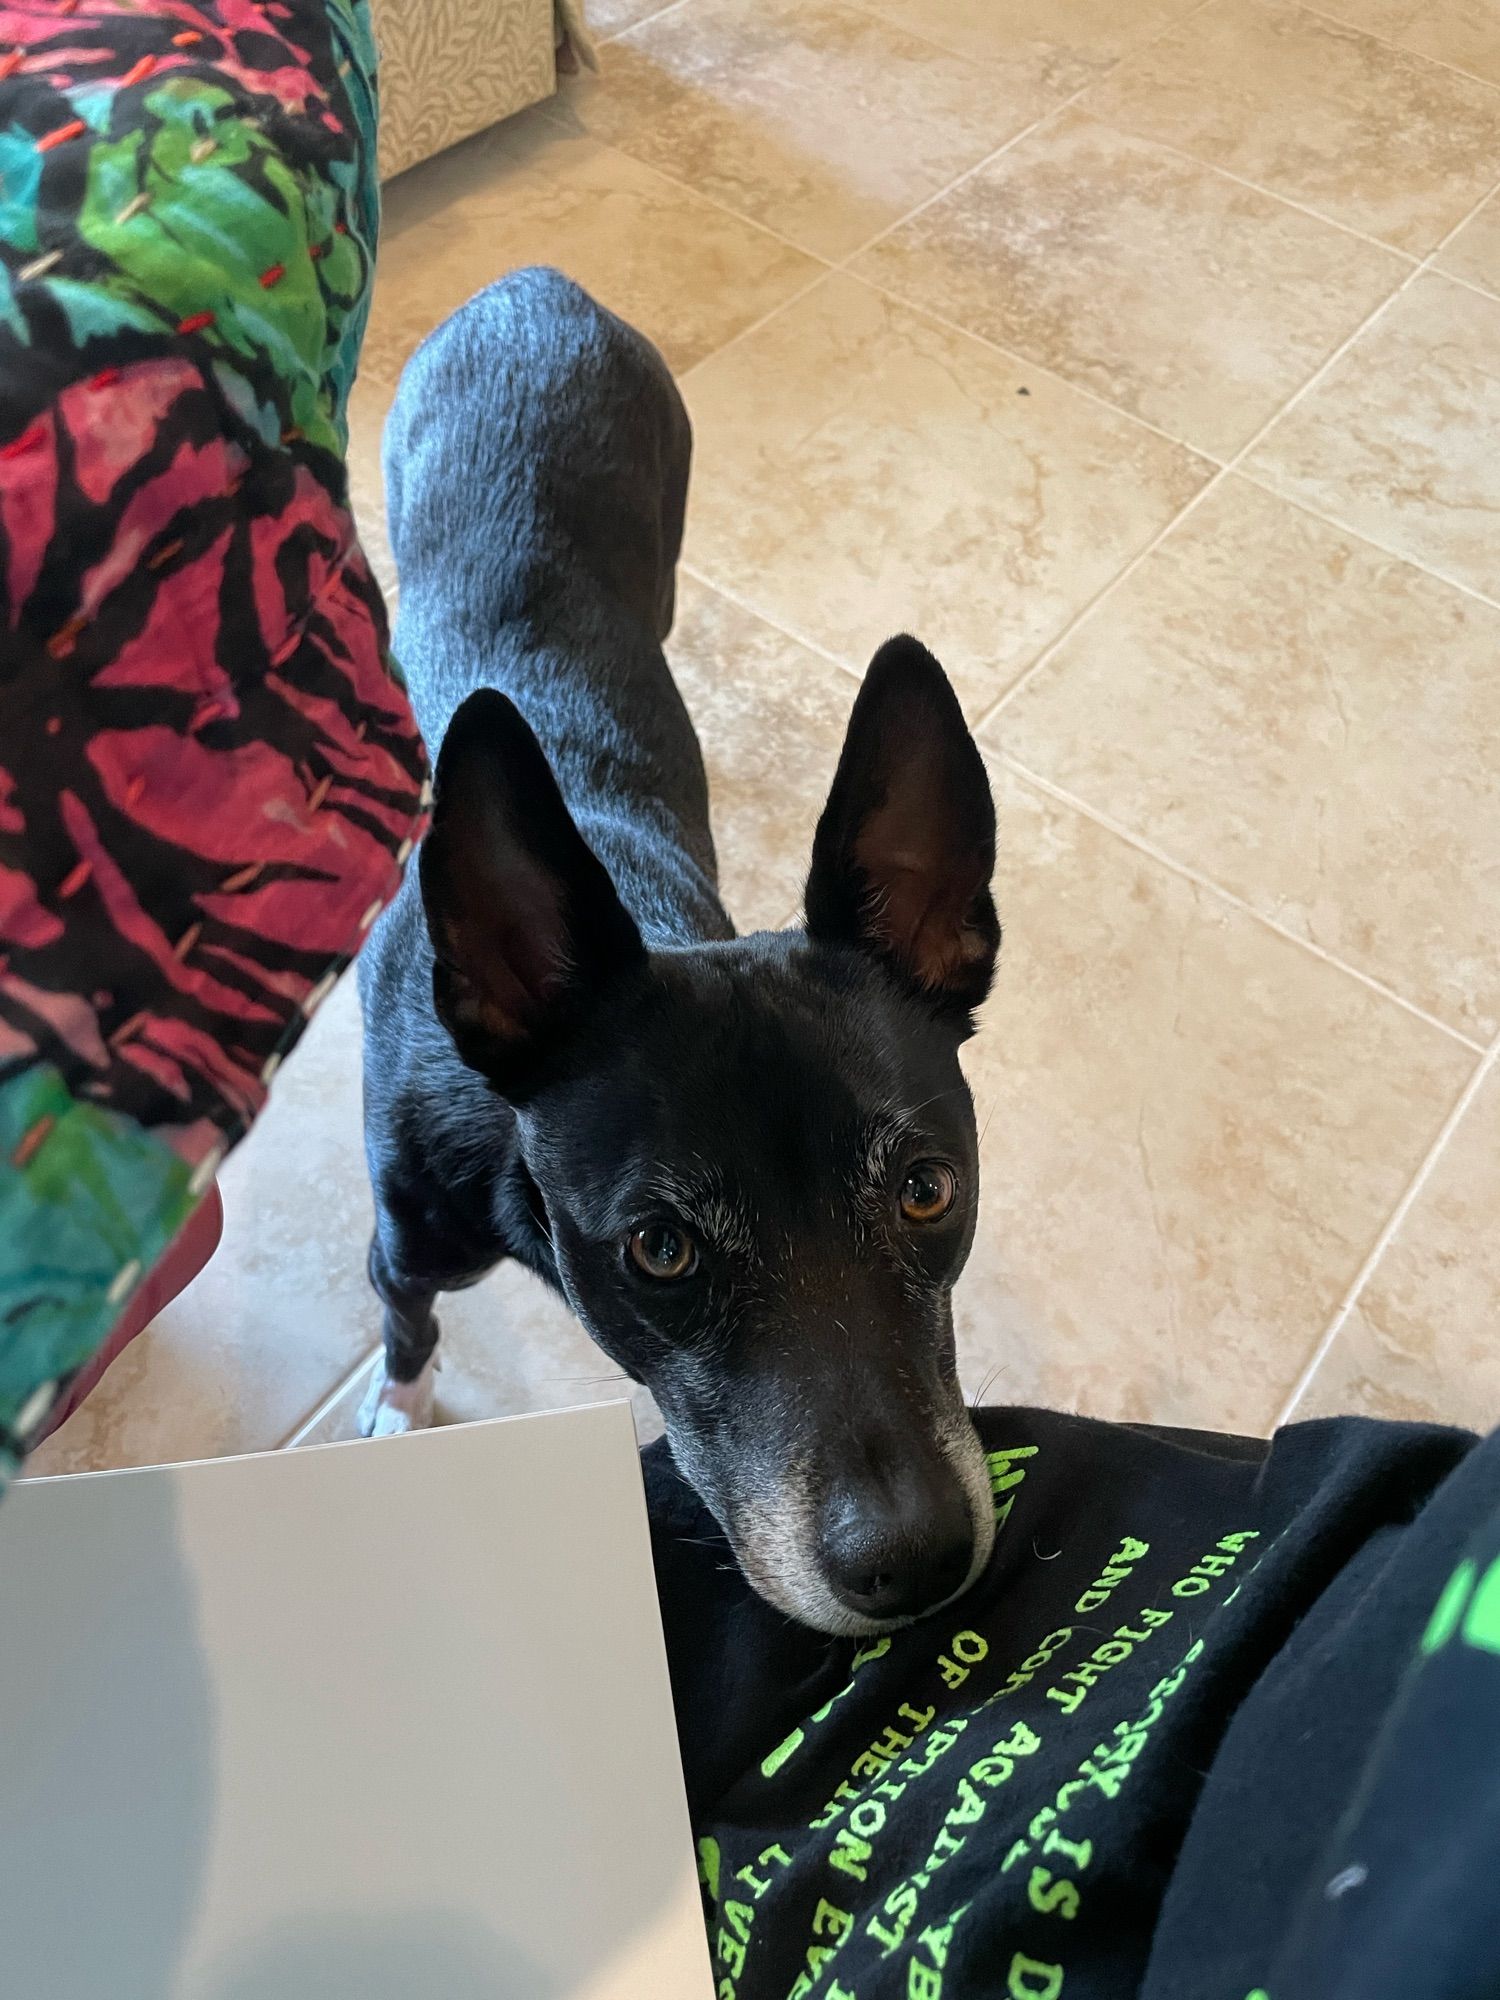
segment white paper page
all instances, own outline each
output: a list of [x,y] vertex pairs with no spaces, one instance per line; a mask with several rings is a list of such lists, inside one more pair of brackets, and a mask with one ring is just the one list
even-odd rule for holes
[[19,2000],[512,2000],[707,2000],[711,1987],[629,1409],[614,1403],[370,1443],[17,1485],[0,1511],[0,1981]]

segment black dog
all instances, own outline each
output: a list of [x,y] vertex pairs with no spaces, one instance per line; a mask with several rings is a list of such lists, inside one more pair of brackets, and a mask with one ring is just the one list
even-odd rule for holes
[[671,622],[690,454],[688,417],[656,350],[556,272],[516,273],[473,299],[422,346],[404,373],[384,440],[391,533],[402,585],[396,644],[428,743],[440,744],[433,823],[419,862],[362,957],[366,1142],[378,1214],[368,1270],[384,1306],[385,1367],[361,1415],[367,1433],[430,1419],[436,1298],[514,1256],[559,1288],[602,1349],[657,1398],[678,1463],[722,1524],[751,1583],[783,1610],[828,1632],[869,1633],[938,1605],[968,1585],[987,1561],[994,1531],[986,1465],[956,1379],[950,1292],[972,1244],[978,1186],[974,1110],[956,1058],[997,957],[993,809],[983,765],[941,668],[912,638],[892,639],[870,663],[813,847],[804,931],[737,938],[719,899],[700,746],[660,649]]

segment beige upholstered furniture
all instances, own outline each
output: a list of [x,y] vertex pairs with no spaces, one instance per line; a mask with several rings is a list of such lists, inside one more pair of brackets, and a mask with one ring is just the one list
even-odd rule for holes
[[558,27],[553,0],[371,0],[380,51],[381,122],[378,160],[385,179],[553,93],[556,83]]

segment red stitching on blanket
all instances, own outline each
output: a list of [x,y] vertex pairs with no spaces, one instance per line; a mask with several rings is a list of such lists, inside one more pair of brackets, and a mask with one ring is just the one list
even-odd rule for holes
[[26,1166],[45,1142],[56,1123],[55,1115],[47,1114],[42,1117],[18,1142],[11,1155],[11,1164],[19,1170]]
[[36,141],[35,150],[39,153],[48,151],[82,134],[88,129],[83,118],[75,118],[66,124],[43,136]]
[[59,660],[72,651],[75,641],[88,622],[85,614],[74,614],[47,643],[47,653],[52,659]]
[[8,459],[20,455],[41,442],[45,431],[44,421],[38,419],[15,438],[0,449],[0,459]]

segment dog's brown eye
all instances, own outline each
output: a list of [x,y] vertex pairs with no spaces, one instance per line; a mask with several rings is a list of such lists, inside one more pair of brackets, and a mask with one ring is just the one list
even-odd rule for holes
[[951,1169],[939,1162],[922,1162],[909,1171],[902,1187],[900,1198],[901,1211],[907,1221],[918,1224],[927,1224],[941,1220],[951,1209],[957,1193],[957,1180]]
[[697,1265],[697,1251],[692,1239],[684,1232],[669,1224],[656,1224],[636,1231],[629,1240],[629,1252],[636,1266],[646,1275],[655,1279],[670,1280],[689,1276]]

